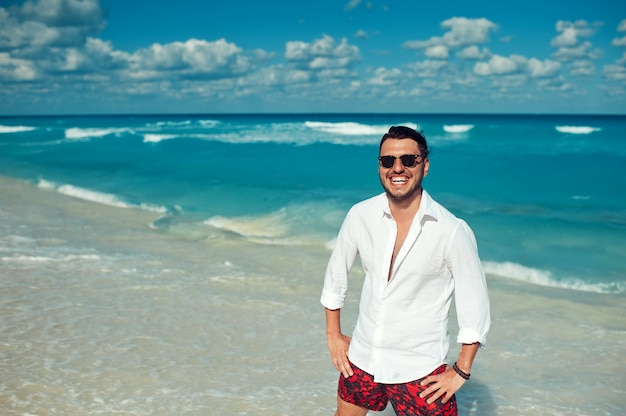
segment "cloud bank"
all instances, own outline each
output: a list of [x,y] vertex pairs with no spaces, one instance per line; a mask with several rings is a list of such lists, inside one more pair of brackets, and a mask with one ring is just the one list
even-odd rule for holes
[[[98,0],[29,0],[17,5],[0,9],[0,81],[2,87],[3,112],[19,111],[27,100],[63,111],[63,105],[74,109],[89,102],[94,111],[118,108],[124,111],[138,111],[146,102],[175,103],[187,102],[202,108],[222,109],[237,108],[243,100],[253,103],[265,111],[284,111],[304,97],[312,108],[332,108],[332,103],[368,103],[389,102],[410,103],[409,97],[443,101],[470,102],[474,99],[501,99],[505,93],[514,98],[547,91],[558,91],[583,96],[587,93],[585,80],[598,75],[603,81],[600,88],[623,104],[626,99],[626,52],[610,64],[599,66],[598,61],[603,55],[602,49],[593,45],[594,36],[603,29],[602,24],[583,21],[556,21],[554,38],[545,41],[554,49],[550,57],[525,56],[520,53],[505,54],[492,52],[503,44],[495,39],[502,26],[486,18],[452,17],[441,22],[440,33],[424,39],[408,39],[401,45],[406,52],[406,62],[392,66],[371,65],[365,52],[348,38],[337,39],[322,33],[315,39],[285,39],[283,50],[245,49],[227,39],[189,39],[162,44],[155,43],[130,51],[118,50],[113,44],[98,37],[107,26],[107,17]],[[608,48],[626,49],[626,18],[614,30],[615,36]],[[347,13],[358,7],[361,2],[352,0],[343,7]],[[361,30],[355,36],[354,41],[367,42],[367,31]],[[141,99],[134,106],[133,97]]]

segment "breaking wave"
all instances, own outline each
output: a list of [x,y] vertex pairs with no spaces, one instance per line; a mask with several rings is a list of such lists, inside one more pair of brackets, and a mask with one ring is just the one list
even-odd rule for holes
[[603,130],[601,128],[586,126],[555,126],[556,130],[561,133],[571,134],[575,134],[584,135]]
[[134,208],[156,213],[164,214],[169,210],[165,207],[147,203],[130,203],[114,195],[83,188],[68,184],[58,185],[52,182],[40,178],[38,185],[40,189],[52,190],[64,195],[91,202],[118,208],[130,209]]

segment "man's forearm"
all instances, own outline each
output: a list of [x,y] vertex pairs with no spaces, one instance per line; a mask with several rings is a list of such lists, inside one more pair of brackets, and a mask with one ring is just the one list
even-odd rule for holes
[[340,313],[341,309],[337,309],[333,310],[325,308],[326,322],[326,331],[327,335],[332,334],[341,334]]
[[459,369],[468,374],[470,374],[473,363],[481,344],[477,342],[472,344],[462,344],[457,361],[456,362]]

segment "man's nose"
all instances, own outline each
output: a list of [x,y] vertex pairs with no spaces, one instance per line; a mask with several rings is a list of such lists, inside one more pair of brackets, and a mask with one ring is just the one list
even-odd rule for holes
[[403,163],[402,162],[400,157],[397,157],[394,161],[393,170],[396,172],[400,172],[404,171],[405,168]]

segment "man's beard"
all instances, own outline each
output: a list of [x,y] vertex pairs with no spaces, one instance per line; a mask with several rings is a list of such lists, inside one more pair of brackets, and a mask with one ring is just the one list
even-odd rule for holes
[[405,201],[411,199],[417,193],[421,192],[421,181],[414,184],[412,188],[411,188],[404,194],[399,192],[395,193],[387,187],[387,179],[386,176],[383,180],[381,177],[381,183],[387,195],[390,199],[394,201],[399,202]]

